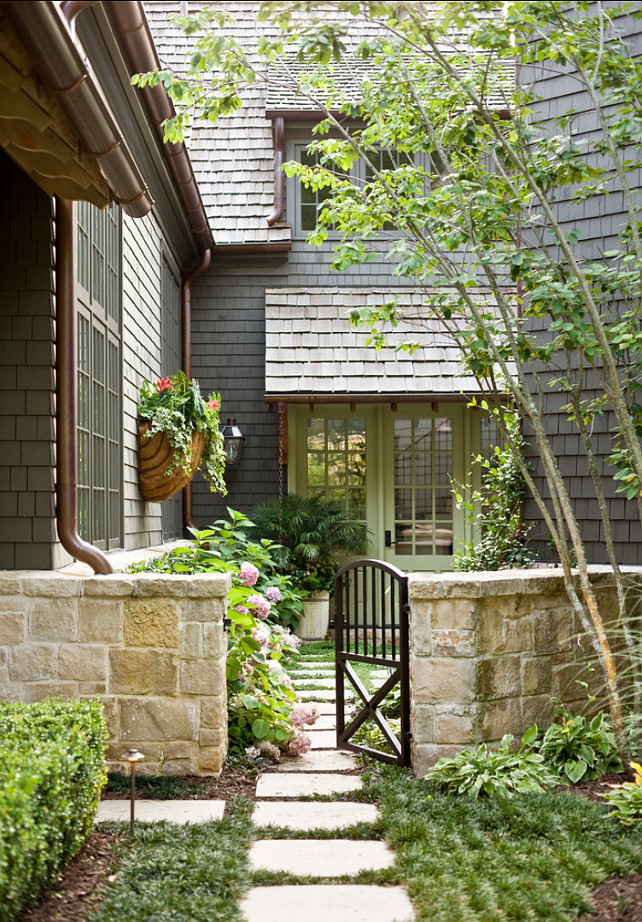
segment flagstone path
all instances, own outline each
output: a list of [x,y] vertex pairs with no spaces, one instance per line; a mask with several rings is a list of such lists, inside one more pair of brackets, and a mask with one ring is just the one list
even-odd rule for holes
[[[362,872],[386,869],[394,865],[394,856],[385,843],[373,835],[373,839],[327,838],[288,838],[287,831],[326,832],[346,830],[357,824],[374,824],[380,816],[377,806],[340,799],[326,802],[306,800],[312,795],[346,795],[361,788],[361,782],[353,754],[336,749],[334,663],[306,661],[304,650],[300,668],[291,670],[293,684],[303,699],[319,698],[320,720],[308,731],[312,741],[311,752],[297,759],[284,759],[274,770],[261,775],[257,782],[253,822],[260,836],[266,827],[283,831],[283,838],[258,838],[252,846],[249,857],[252,870],[286,874],[310,879],[310,884],[259,886],[250,890],[242,901],[241,908],[246,922],[281,922],[285,914],[296,919],[304,917],[306,922],[412,922],[414,914],[412,905],[403,887],[352,884],[350,880]],[[202,822],[223,817],[224,801],[139,801],[136,805],[136,818],[140,821],[168,820],[175,823]],[[129,819],[129,801],[102,801],[97,820]],[[379,683],[387,678],[387,672],[371,674]]]
[[[413,908],[404,888],[352,884],[348,880],[363,871],[384,869],[393,866],[394,856],[382,840],[338,838],[288,839],[286,830],[307,831],[343,830],[360,823],[374,823],[380,815],[377,806],[341,800],[322,802],[298,800],[313,794],[347,794],[362,787],[353,754],[336,749],[334,673],[333,663],[312,663],[303,659],[300,669],[291,671],[292,682],[304,700],[313,696],[319,699],[320,719],[308,731],[312,741],[311,751],[300,759],[283,760],[275,771],[261,775],[257,783],[253,821],[259,830],[271,826],[284,830],[284,838],[258,839],[249,851],[252,869],[283,873],[314,879],[313,883],[297,885],[263,886],[252,888],[241,903],[246,922],[281,922],[285,911],[292,918],[305,917],[306,922],[411,922],[414,918]],[[378,679],[388,678],[385,672]]]

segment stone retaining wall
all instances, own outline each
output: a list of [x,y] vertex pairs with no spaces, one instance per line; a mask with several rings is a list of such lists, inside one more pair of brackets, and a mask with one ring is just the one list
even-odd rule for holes
[[[588,676],[587,663],[595,660],[568,601],[560,570],[535,570],[487,573],[415,574],[410,576],[413,770],[420,777],[442,756],[451,756],[466,746],[498,741],[508,732],[518,736],[535,723],[544,728],[552,721],[555,696],[568,706],[579,711],[587,705],[586,691],[576,680],[602,682],[599,670]],[[610,612],[617,613],[615,587],[609,570],[597,571],[591,576],[603,617],[608,622]]]
[[84,578],[56,573],[22,572],[5,572],[0,575],[0,700],[35,701],[52,694],[67,698],[99,695],[104,703],[109,732],[108,767],[113,770],[122,767],[121,755],[134,746],[147,756],[139,770],[152,774],[192,773],[202,775],[218,774],[222,769],[227,743],[225,664],[227,641],[223,626],[230,577],[219,574],[201,574],[188,577],[148,574],[99,576]]

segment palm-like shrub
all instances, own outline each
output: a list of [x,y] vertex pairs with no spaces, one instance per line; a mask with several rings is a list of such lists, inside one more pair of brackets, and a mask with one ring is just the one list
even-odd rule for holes
[[364,554],[368,546],[368,534],[365,524],[350,518],[339,502],[326,501],[319,497],[302,497],[289,493],[280,500],[276,498],[256,506],[252,512],[252,518],[261,537],[269,539],[281,547],[272,549],[283,571],[292,575],[301,588],[309,591],[331,588],[338,555]]

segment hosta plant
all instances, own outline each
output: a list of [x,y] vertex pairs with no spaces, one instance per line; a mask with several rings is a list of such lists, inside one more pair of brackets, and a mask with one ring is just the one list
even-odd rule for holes
[[590,721],[581,715],[569,712],[562,706],[555,716],[558,721],[550,726],[537,746],[539,752],[549,766],[559,774],[562,782],[575,784],[582,780],[590,780],[598,778],[610,771],[621,770],[621,763],[617,753],[612,729],[604,713],[600,712]]
[[225,495],[227,491],[223,477],[225,466],[225,456],[219,418],[221,399],[219,394],[212,394],[207,401],[202,396],[198,382],[179,371],[174,375],[160,379],[153,384],[146,380],[141,387],[138,408],[139,419],[150,424],[145,437],[150,437],[157,433],[165,433],[174,452],[174,458],[165,473],[170,476],[177,468],[182,468],[186,474],[191,474],[192,444],[192,435],[195,430],[205,436],[205,445],[201,461],[199,466],[212,491]]
[[614,808],[609,815],[615,817],[622,823],[626,825],[633,825],[642,821],[642,767],[639,763],[631,762],[630,764],[634,771],[634,781],[620,784],[609,784],[610,791],[598,795],[603,798]]
[[542,756],[532,748],[537,735],[536,727],[525,732],[520,748],[513,752],[513,736],[505,735],[497,749],[490,749],[482,743],[477,750],[464,749],[452,758],[441,758],[424,778],[445,793],[491,798],[496,795],[542,791],[553,787],[559,783],[559,778],[546,765]]

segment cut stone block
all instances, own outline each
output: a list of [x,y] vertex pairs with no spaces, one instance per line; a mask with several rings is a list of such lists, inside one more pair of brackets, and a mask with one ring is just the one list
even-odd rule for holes
[[328,885],[315,885],[303,886],[290,885],[273,887],[259,887],[251,889],[241,903],[241,910],[247,922],[282,922],[285,907],[293,919],[304,919],[308,922],[396,922],[412,922],[414,915],[413,907],[405,891],[400,887],[386,887],[351,885],[332,886]]
[[[334,716],[336,713],[336,704],[332,702],[322,701],[317,702],[317,707],[320,715],[324,716],[325,715]],[[318,720],[314,726],[318,726],[319,722]]]
[[326,839],[322,840],[280,839],[269,839],[255,842],[250,849],[249,857],[251,869],[295,874],[300,876],[331,877],[352,876],[366,870],[380,870],[392,866],[394,862],[394,855],[384,842],[375,841]]
[[321,715],[313,726],[304,728],[305,732],[308,732],[312,733],[321,731],[336,730],[336,713],[333,707],[332,713],[321,713]]
[[[135,822],[149,822],[164,821],[180,824],[209,822],[222,819],[225,808],[225,801],[211,800],[167,800],[163,801],[137,800],[135,804]],[[96,822],[117,821],[130,821],[130,802],[126,800],[107,800],[100,802]]]
[[299,690],[298,692],[304,701],[308,700],[312,701],[316,700],[329,701],[336,701],[336,692],[334,688],[332,689],[319,688],[314,690]]
[[[314,686],[315,694],[317,689],[336,689],[336,684],[334,678],[317,678],[303,679],[298,682],[295,678],[294,682],[295,688],[299,689],[302,686]],[[301,689],[301,693],[305,694],[305,689]]]
[[328,829],[341,829],[361,823],[373,823],[381,816],[376,805],[345,802],[303,802],[278,801],[257,803],[252,819],[256,826],[261,827],[270,825],[299,830]]
[[336,730],[332,729],[315,729],[318,726],[319,720],[315,726],[305,730],[310,738],[312,746],[312,750],[321,750],[334,749],[336,746]]
[[320,794],[321,795],[350,792],[361,788],[361,780],[359,776],[327,773],[309,773],[283,772],[262,775],[257,782],[256,791],[257,798],[290,798]]
[[283,772],[332,772],[349,771],[355,769],[355,755],[349,752],[334,749],[330,750],[322,750],[310,752],[297,758],[289,759],[282,759],[280,767]]

